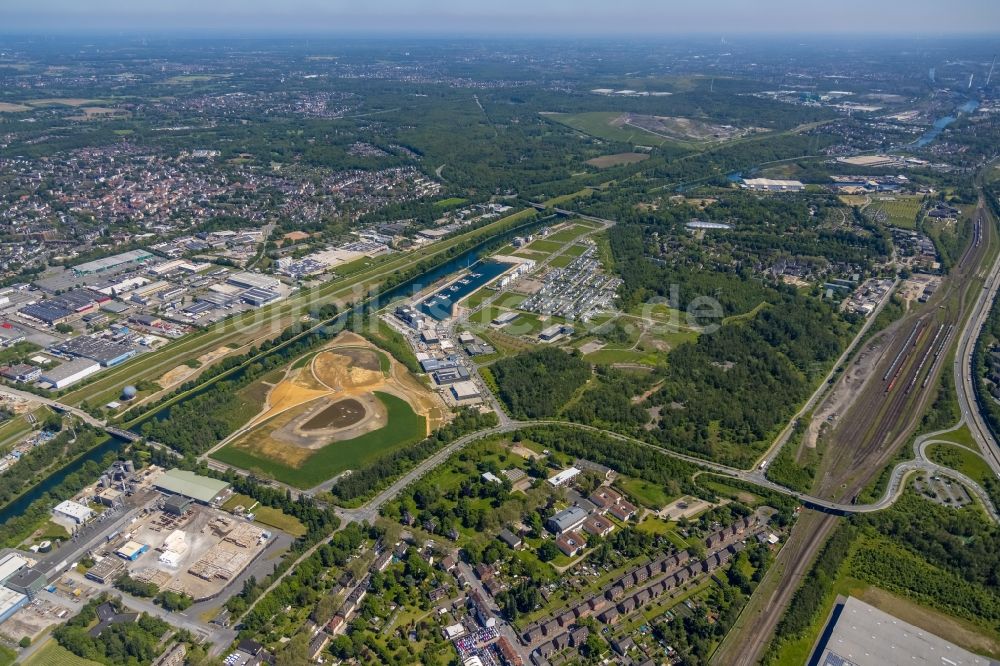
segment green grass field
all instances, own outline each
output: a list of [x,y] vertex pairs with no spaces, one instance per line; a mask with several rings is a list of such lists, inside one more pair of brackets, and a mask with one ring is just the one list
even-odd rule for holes
[[901,228],[912,229],[916,227],[918,214],[921,208],[922,196],[907,196],[897,195],[895,196],[886,196],[884,201],[877,196],[873,198],[872,202],[865,210],[865,214],[875,219],[884,219],[887,224]]
[[296,537],[300,537],[306,534],[307,531],[304,525],[296,518],[288,515],[279,510],[268,506],[258,505],[254,510],[254,522],[277,529],[281,530]]
[[[0,425],[0,452],[5,450],[7,444],[13,444],[19,439],[31,431],[32,428],[23,415],[18,415]],[[45,419],[44,414],[40,418]]]
[[661,146],[671,142],[667,139],[643,130],[628,126],[616,126],[612,124],[614,120],[621,116],[622,112],[584,112],[574,114],[556,113],[544,114],[545,118],[592,136],[603,139],[633,145]]
[[8,647],[0,645],[0,666],[10,666],[16,662],[17,657],[17,653]]
[[645,480],[628,477],[620,477],[615,481],[615,485],[640,504],[653,509],[659,509],[667,505],[675,498],[667,493],[661,485],[651,483]]
[[440,208],[444,208],[458,206],[467,202],[468,200],[464,198],[456,197],[451,197],[434,202],[434,206]]
[[543,202],[545,206],[550,207],[564,205],[578,198],[585,197],[589,197],[593,194],[594,190],[588,187],[577,192],[555,197],[547,200]]
[[932,444],[927,447],[928,457],[934,462],[946,466],[964,474],[981,485],[988,479],[993,477],[992,472],[985,460],[976,453],[962,445],[938,444]]
[[380,455],[390,450],[417,442],[424,438],[426,431],[425,418],[416,414],[404,400],[388,393],[374,392],[388,410],[388,422],[385,427],[350,440],[331,443],[317,450],[298,468],[258,455],[253,451],[231,443],[213,454],[214,459],[244,469],[260,473],[284,483],[301,488],[311,488],[348,469],[360,469]]
[[558,231],[545,237],[546,240],[551,241],[556,241],[561,243],[565,243],[575,239],[584,234],[593,230],[581,225],[574,224]]
[[23,666],[102,666],[97,662],[85,659],[79,657],[62,647],[53,639],[49,639],[49,642],[31,656],[27,661],[23,662]]
[[241,494],[233,494],[222,506],[223,510],[231,512],[238,506],[242,506],[245,510],[254,514],[254,523],[278,529],[297,537],[306,534],[306,529],[298,519],[288,515],[277,509],[259,504],[256,500],[249,496]]
[[629,350],[611,349],[602,349],[588,354],[583,357],[589,362],[600,365],[608,365],[628,363],[655,366],[666,360],[666,355],[661,356],[654,352],[646,352]]
[[247,495],[237,493],[231,496],[221,507],[224,511],[232,512],[238,506],[242,506],[243,508],[248,510],[257,505],[259,503],[254,499]]
[[547,255],[557,251],[561,249],[564,243],[552,240],[536,240],[528,245],[526,249],[531,252]]
[[564,253],[559,256],[554,258],[550,261],[548,265],[553,268],[563,268],[569,265],[576,258]]
[[977,452],[979,451],[979,447],[970,432],[967,425],[962,425],[961,427],[936,436],[935,439],[946,440]]
[[716,479],[721,477],[715,477],[711,475],[700,475],[696,481],[698,485],[711,491],[722,497],[736,500],[753,505],[757,505],[762,501],[759,496],[729,485],[723,482],[709,479]]

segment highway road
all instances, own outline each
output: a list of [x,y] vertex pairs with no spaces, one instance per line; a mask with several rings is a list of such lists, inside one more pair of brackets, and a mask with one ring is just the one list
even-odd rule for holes
[[[983,453],[983,457],[996,475],[1000,478],[1000,447],[983,418],[976,399],[975,383],[979,379],[973,376],[972,360],[978,338],[1000,288],[1000,259],[992,266],[966,327],[962,331],[954,361],[953,371],[963,422],[968,425],[970,431]],[[994,223],[981,196],[977,212],[979,224]]]
[[905,488],[904,480],[912,473],[921,472],[949,477],[966,485],[976,494],[994,520],[1000,523],[1000,515],[983,489],[969,478],[954,470],[934,463],[927,459],[924,451],[927,445],[943,440],[937,439],[944,431],[930,434],[918,439],[915,447],[917,455],[915,459],[898,464],[894,469],[885,493],[878,501],[868,504],[855,504],[831,501],[787,488],[766,478],[760,469],[744,470],[735,468],[666,449],[657,445],[625,435],[591,426],[560,421],[509,421],[508,423],[467,435],[449,444],[405,474],[363,506],[355,509],[338,509],[337,514],[346,522],[373,522],[382,507],[409,486],[446,461],[450,456],[474,441],[497,434],[504,434],[531,427],[550,425],[599,433],[613,439],[638,445],[687,462],[703,470],[756,485],[797,499],[810,508],[841,515],[882,511],[894,504]]

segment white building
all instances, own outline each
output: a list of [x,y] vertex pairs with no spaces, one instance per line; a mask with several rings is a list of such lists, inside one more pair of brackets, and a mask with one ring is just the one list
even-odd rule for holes
[[581,473],[581,470],[575,467],[571,467],[561,471],[547,480],[551,485],[556,487],[564,485]]
[[451,391],[456,401],[470,400],[481,397],[479,389],[474,382],[466,380],[457,382],[451,386]]
[[14,553],[9,554],[0,559],[0,585],[20,570],[29,564],[26,559]]
[[278,279],[260,274],[248,272],[239,272],[228,276],[226,281],[232,285],[249,289],[254,287],[262,289],[273,290],[277,289],[281,283]]
[[44,371],[40,378],[41,382],[50,384],[57,389],[63,388],[101,370],[100,364],[88,359],[78,358],[64,363]]
[[89,508],[79,503],[69,500],[62,502],[53,509],[54,518],[69,521],[75,524],[83,524],[93,516],[93,511]]
[[782,180],[761,178],[755,179],[743,179],[743,186],[748,189],[758,191],[800,192],[805,189],[805,185],[801,182],[796,180]]

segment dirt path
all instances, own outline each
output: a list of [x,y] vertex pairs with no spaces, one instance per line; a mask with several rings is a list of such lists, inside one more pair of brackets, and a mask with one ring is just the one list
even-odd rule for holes
[[842,376],[834,388],[823,400],[814,414],[803,437],[802,445],[806,448],[815,448],[823,425],[829,422],[835,426],[838,419],[854,402],[874,375],[874,369],[883,358],[892,339],[892,334],[898,324],[894,324],[872,341],[868,342]]

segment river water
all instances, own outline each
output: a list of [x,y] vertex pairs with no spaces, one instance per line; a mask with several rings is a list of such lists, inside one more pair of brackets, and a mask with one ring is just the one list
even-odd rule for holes
[[[949,115],[938,119],[934,123],[931,129],[929,130],[912,144],[915,147],[923,147],[934,141],[944,130],[948,126],[957,119],[957,115]],[[973,113],[978,107],[978,101],[974,100],[969,100],[957,108],[957,113]]]

